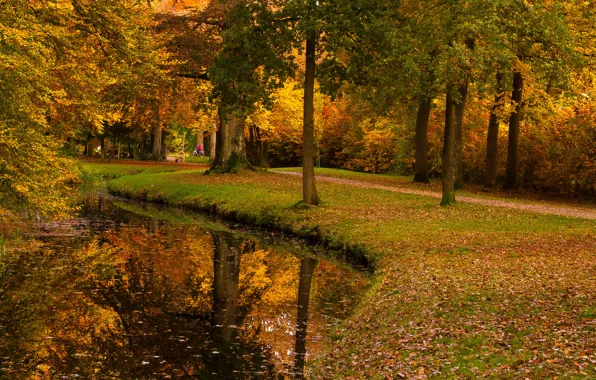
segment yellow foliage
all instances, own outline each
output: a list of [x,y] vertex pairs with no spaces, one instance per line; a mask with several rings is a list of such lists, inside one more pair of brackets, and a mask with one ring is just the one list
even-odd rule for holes
[[68,210],[64,194],[68,189],[68,183],[76,181],[77,171],[73,161],[63,157],[57,151],[63,147],[66,139],[73,138],[84,127],[101,131],[103,125],[119,119],[125,106],[117,97],[130,98],[130,93],[120,94],[114,89],[125,82],[136,83],[141,74],[155,81],[161,77],[168,58],[147,32],[153,24],[150,9],[145,5],[133,0],[101,1],[84,0],[76,2],[61,0],[53,2],[26,2],[18,0],[5,0],[0,8],[0,86],[3,90],[3,100],[0,105],[0,218],[4,219],[18,216],[61,216]]
[[303,104],[302,100],[303,96],[303,90],[297,87],[296,81],[288,81],[285,86],[276,91],[274,95],[275,103],[270,111],[261,105],[258,106],[256,111],[249,117],[249,121],[255,124],[263,130],[269,132],[269,136],[273,138],[278,137],[290,141],[297,142],[301,141]]

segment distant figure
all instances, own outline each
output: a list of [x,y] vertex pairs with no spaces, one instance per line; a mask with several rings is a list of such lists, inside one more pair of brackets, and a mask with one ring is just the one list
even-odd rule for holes
[[185,153],[182,151],[181,151],[178,158],[176,158],[175,162],[178,163],[179,161],[184,162],[185,162]]
[[203,156],[204,154],[203,148],[201,144],[198,144],[194,152],[193,151],[193,155]]

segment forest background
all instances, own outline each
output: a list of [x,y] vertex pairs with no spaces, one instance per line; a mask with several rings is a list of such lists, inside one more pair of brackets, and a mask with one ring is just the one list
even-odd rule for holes
[[314,161],[321,166],[380,173],[415,174],[415,181],[425,182],[446,172],[446,146],[452,151],[454,188],[462,188],[465,183],[483,183],[487,187],[529,188],[591,198],[596,192],[596,80],[594,46],[595,7],[592,1],[396,1],[392,0],[280,1],[215,1],[58,0],[44,1],[2,0],[0,7],[0,86],[4,98],[0,104],[0,210],[4,219],[23,214],[60,215],[68,209],[62,194],[78,181],[75,157],[83,154],[161,160],[169,151],[190,150],[201,141],[212,155],[214,169],[233,172],[240,167],[296,166],[302,161],[304,90],[309,64],[303,52],[315,57],[317,81],[314,85]]

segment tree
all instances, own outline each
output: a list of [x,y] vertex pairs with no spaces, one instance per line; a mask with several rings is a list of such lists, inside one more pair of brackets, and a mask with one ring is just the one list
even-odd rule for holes
[[317,205],[321,202],[316,189],[314,167],[314,100],[315,62],[317,35],[316,30],[309,30],[307,33],[306,46],[306,67],[304,85],[304,97],[303,136],[303,203],[310,205]]
[[304,368],[306,357],[306,342],[308,319],[308,310],[311,286],[314,270],[317,264],[317,259],[305,258],[301,260],[299,280],[297,313],[296,324],[296,339],[295,350],[294,373],[295,378],[304,378]]
[[3,1],[0,14],[0,85],[3,89],[3,101],[0,107],[0,133],[3,137],[0,143],[0,205],[4,217],[15,216],[14,211],[27,209],[32,214],[55,215],[65,212],[67,207],[63,193],[68,190],[68,183],[75,181],[76,168],[73,162],[64,157],[58,150],[67,140],[75,138],[81,124],[100,131],[104,124],[118,120],[120,107],[108,97],[104,97],[106,90],[116,83],[122,83],[138,61],[154,61],[157,54],[146,34],[151,24],[149,9],[144,5],[132,0],[105,1],[71,0],[60,0],[53,2],[28,2],[17,0]]
[[429,176],[428,153],[428,125],[431,109],[432,99],[428,98],[423,98],[419,103],[416,121],[415,134],[415,141],[416,147],[415,152],[415,169],[414,182],[426,183],[430,182]]
[[[386,2],[370,11],[363,11],[358,7],[352,15],[342,18],[347,21],[334,23],[339,36],[333,42],[339,51],[328,60],[330,66],[339,61],[346,78],[356,84],[370,89],[371,101],[380,105],[382,109],[395,108],[398,103],[415,105],[418,110],[415,120],[415,182],[428,182],[428,122],[433,98],[452,88],[458,91],[449,98],[457,105],[453,125],[446,125],[445,130],[455,134],[453,153],[456,167],[455,172],[460,174],[462,138],[461,127],[471,68],[472,48],[476,33],[475,29],[478,17],[474,18],[474,9],[479,5],[464,7],[458,3],[437,2],[423,10],[420,2],[413,1],[390,5]],[[446,147],[450,136],[445,136]],[[366,18],[357,12],[366,12]]]
[[214,248],[213,293],[213,300],[212,325],[217,336],[224,341],[229,342],[234,334],[238,316],[238,289],[240,270],[240,257],[241,253],[240,248],[229,243],[223,233],[213,233]]
[[502,74],[497,71],[496,78],[496,92],[492,108],[491,109],[487,135],[486,163],[485,167],[484,186],[487,188],[492,188],[496,186],[497,164],[498,141],[499,121],[499,110],[502,105],[504,95],[502,91]]
[[508,153],[507,158],[506,174],[504,186],[505,189],[513,189],[517,187],[518,183],[518,167],[519,145],[520,124],[523,93],[523,77],[521,72],[517,71],[513,73],[513,87],[511,99],[514,109],[510,116],[509,125]]
[[[345,32],[351,37],[353,26],[359,31],[365,30],[359,21],[364,11],[359,2],[353,4],[344,1],[334,2],[307,0],[293,4],[289,8],[293,15],[299,20],[299,35],[304,37],[306,47],[305,56],[304,103],[303,138],[303,202],[307,204],[316,205],[320,203],[316,188],[314,170],[314,91],[317,45],[323,38],[325,43],[322,54],[327,56],[324,69],[326,86],[335,91],[340,87],[334,84],[347,78],[358,83],[359,75],[349,76],[350,62],[342,62],[341,58],[346,40]],[[356,43],[354,48],[361,49],[360,44]]]
[[[463,142],[463,119],[466,102],[468,95],[471,70],[469,62],[465,62],[467,63],[462,67],[463,77],[458,87],[459,100],[456,107],[455,132],[455,163],[456,167],[455,182],[455,189],[460,190],[464,188],[464,170],[462,158]],[[468,37],[465,42],[465,46],[469,52],[474,49],[474,39]]]
[[271,106],[271,93],[276,89],[282,87],[286,79],[293,75],[296,65],[289,50],[293,36],[289,27],[283,20],[279,20],[276,10],[266,2],[258,2],[236,1],[229,4],[221,31],[222,45],[208,71],[209,78],[213,84],[212,98],[217,102],[220,122],[217,139],[216,159],[211,168],[217,171],[234,171],[251,166],[246,158],[245,127],[245,119],[254,111],[257,104]]
[[[571,59],[574,54],[573,36],[565,19],[566,9],[564,2],[555,0],[544,6],[535,6],[529,3],[503,3],[498,9],[506,18],[515,20],[515,22],[502,22],[498,26],[503,35],[507,36],[508,49],[513,57],[511,61],[511,68],[513,72],[511,101],[513,109],[509,122],[509,133],[507,162],[504,189],[513,189],[518,187],[518,176],[519,144],[521,113],[524,100],[523,93],[524,71],[532,68],[539,71],[546,61],[549,66],[556,65],[565,66]],[[547,76],[552,76],[552,71]]]
[[447,206],[455,204],[455,190],[456,168],[456,159],[455,155],[456,145],[456,121],[457,105],[452,94],[448,90],[446,98],[445,124],[443,154],[442,159],[443,163],[442,184],[442,195],[441,206]]

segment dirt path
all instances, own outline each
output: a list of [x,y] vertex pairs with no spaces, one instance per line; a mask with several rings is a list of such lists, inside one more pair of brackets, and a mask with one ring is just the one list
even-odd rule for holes
[[[470,203],[498,207],[502,207],[539,213],[596,220],[596,211],[592,210],[573,207],[567,207],[555,205],[535,204],[531,204],[489,199],[477,198],[466,196],[456,196],[458,202]],[[425,191],[393,186],[381,185],[369,182],[353,180],[317,175],[316,177],[317,181],[336,183],[365,188],[378,189],[402,193],[426,196],[441,199],[441,194],[437,192]],[[302,177],[302,174],[298,172],[286,172],[276,171],[275,173],[286,175]]]

